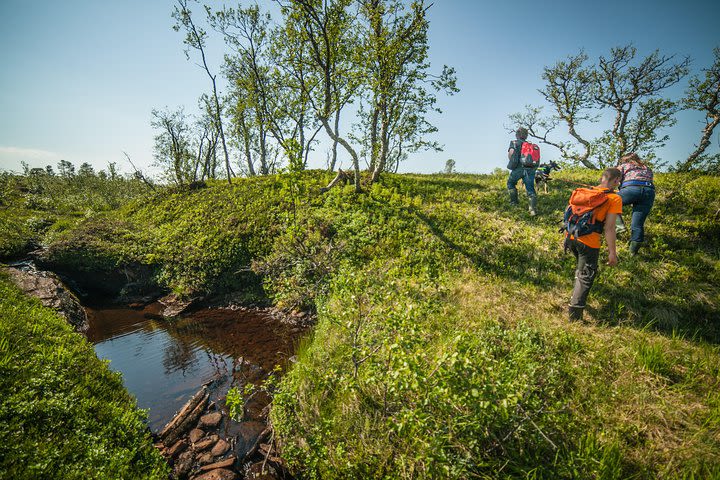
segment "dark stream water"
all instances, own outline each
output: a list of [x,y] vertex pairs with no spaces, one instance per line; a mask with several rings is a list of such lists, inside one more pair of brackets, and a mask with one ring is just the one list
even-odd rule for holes
[[282,323],[266,312],[253,310],[201,309],[174,319],[164,319],[158,315],[161,305],[151,304],[142,309],[111,307],[87,307],[90,326],[86,336],[94,344],[97,357],[109,360],[110,369],[121,373],[126,387],[136,398],[140,408],[147,409],[150,428],[154,431],[161,429],[195,392],[205,383],[212,382],[217,397],[223,395],[233,383],[258,382],[278,364],[283,365],[294,352],[297,339],[303,333],[300,328]]

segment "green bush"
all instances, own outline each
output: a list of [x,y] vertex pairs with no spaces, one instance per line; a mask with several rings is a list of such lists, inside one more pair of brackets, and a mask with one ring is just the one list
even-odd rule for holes
[[97,359],[91,345],[81,336],[75,333],[63,318],[41,306],[38,301],[26,298],[10,283],[5,274],[0,273],[0,431],[4,432],[0,448],[0,477],[19,479],[55,478],[61,479],[84,478],[167,478],[167,466],[152,444],[144,412],[137,409],[135,401],[124,388],[119,374],[111,372],[105,363]]

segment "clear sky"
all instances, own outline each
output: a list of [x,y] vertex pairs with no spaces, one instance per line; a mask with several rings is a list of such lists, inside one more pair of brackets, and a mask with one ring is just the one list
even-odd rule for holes
[[[114,161],[124,171],[130,170],[122,152],[127,152],[136,165],[146,170],[152,162],[153,130],[150,126],[151,109],[184,105],[187,113],[195,113],[198,95],[209,90],[207,75],[183,54],[182,35],[172,30],[172,0],[63,0],[0,0],[0,168],[18,171],[23,160],[32,166],[54,165],[62,158],[78,165],[86,161],[99,169]],[[713,46],[720,46],[720,0],[529,1],[435,0],[429,11],[431,59],[435,72],[445,63],[456,68],[461,92],[453,97],[440,97],[439,104],[444,113],[432,121],[440,129],[435,138],[446,147],[444,153],[415,153],[401,167],[401,171],[434,172],[442,170],[448,158],[454,158],[459,172],[488,172],[506,164],[508,114],[522,110],[525,104],[544,104],[537,90],[542,87],[542,68],[584,48],[592,60],[609,52],[610,47],[633,43],[642,57],[659,48],[662,54],[691,55],[694,73],[711,63]],[[682,112],[677,125],[668,131],[671,142],[659,152],[662,159],[671,162],[684,158],[699,139],[702,115]],[[219,64],[223,53],[221,44],[213,44],[207,52],[214,66]],[[322,148],[311,156],[311,167],[322,167],[326,156]],[[559,158],[551,147],[543,147],[543,159]],[[714,133],[712,151],[717,151],[720,132]],[[685,81],[674,89],[674,94],[684,91]],[[260,5],[270,6],[269,0],[260,0]]]

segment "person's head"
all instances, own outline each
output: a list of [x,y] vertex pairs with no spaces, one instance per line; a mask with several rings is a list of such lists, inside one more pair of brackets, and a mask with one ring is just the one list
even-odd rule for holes
[[525,141],[526,140],[528,136],[528,132],[527,128],[523,127],[519,127],[516,131],[516,139],[521,140]]
[[601,187],[613,189],[617,187],[620,183],[622,177],[622,173],[619,169],[612,167],[614,168],[608,168],[604,170],[601,177],[600,183]]
[[619,161],[619,165],[621,165],[625,163],[635,163],[640,165],[644,165],[644,164],[636,152],[631,152],[621,157]]

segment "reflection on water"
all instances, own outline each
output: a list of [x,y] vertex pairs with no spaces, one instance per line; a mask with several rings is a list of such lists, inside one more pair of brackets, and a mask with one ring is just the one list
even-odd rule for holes
[[156,431],[163,427],[177,410],[206,382],[214,381],[223,389],[227,388],[232,380],[233,360],[240,357],[265,372],[269,372],[277,364],[282,364],[293,351],[293,342],[300,332],[276,321],[261,311],[201,310],[173,320],[165,320],[158,316],[159,305],[153,304],[142,310],[123,308],[88,308],[90,327],[87,333],[88,339],[94,344],[97,356],[110,361],[110,368],[121,373],[126,387],[137,399],[139,408],[149,409],[148,416],[151,429]]

